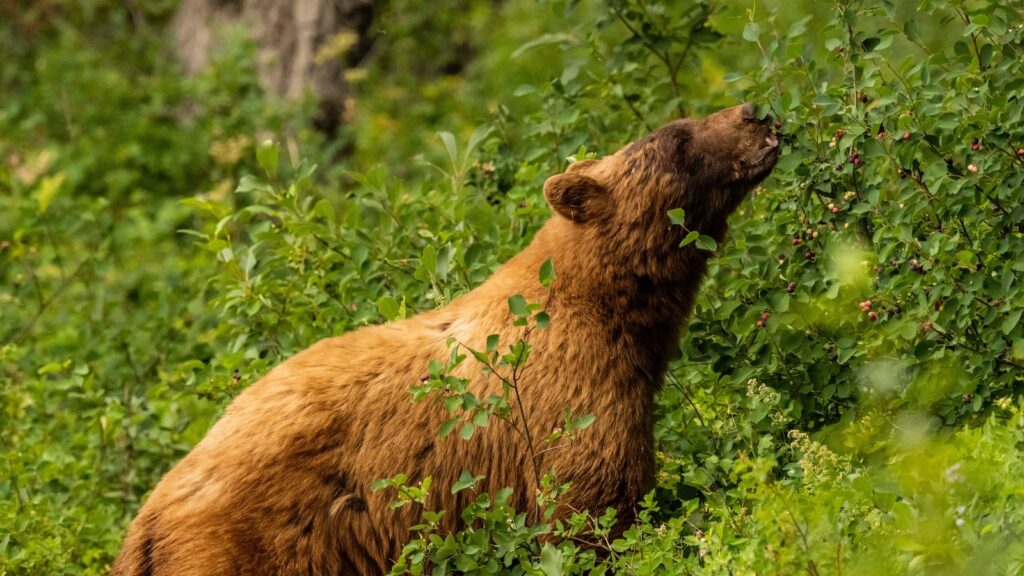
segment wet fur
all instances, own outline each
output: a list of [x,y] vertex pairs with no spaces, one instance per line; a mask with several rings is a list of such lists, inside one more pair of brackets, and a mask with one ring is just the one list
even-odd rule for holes
[[[533,511],[535,486],[525,445],[507,426],[494,423],[466,443],[454,434],[442,440],[436,432],[448,414],[435,402],[410,403],[410,391],[431,360],[447,358],[449,337],[479,349],[492,332],[509,344],[523,334],[512,325],[506,301],[512,293],[546,303],[551,327],[531,333],[534,352],[520,379],[524,405],[534,437],[542,437],[561,424],[564,409],[597,417],[571,448],[544,453],[541,466],[573,484],[559,511],[616,508],[623,528],[633,519],[636,501],[654,486],[653,427],[654,399],[706,269],[706,254],[692,246],[677,248],[684,231],[668,223],[666,211],[681,206],[687,211],[687,227],[723,240],[727,218],[747,192],[772,166],[752,163],[768,130],[763,123],[744,121],[738,106],[699,121],[682,119],[605,159],[578,163],[548,181],[544,190],[556,213],[528,246],[479,287],[447,306],[404,321],[369,327],[322,341],[281,364],[239,396],[200,444],[162,479],[132,523],[112,572],[116,576],[383,574],[397,557],[420,510],[388,508],[391,493],[371,491],[373,481],[405,472],[414,481],[433,475],[435,488],[427,505],[448,510],[451,523],[471,494],[450,495],[447,489],[464,469],[486,476],[480,488],[489,491],[512,486],[518,508]],[[485,378],[476,363],[467,360],[460,368],[478,395],[497,388],[495,380]],[[549,293],[537,283],[538,268],[553,257],[558,277]]]

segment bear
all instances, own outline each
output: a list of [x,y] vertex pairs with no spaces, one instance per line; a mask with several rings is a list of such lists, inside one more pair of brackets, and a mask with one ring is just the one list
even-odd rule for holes
[[[636,502],[655,487],[654,401],[706,271],[709,251],[681,242],[690,230],[724,241],[728,216],[775,165],[780,148],[770,120],[745,103],[699,119],[678,119],[607,157],[578,161],[545,182],[543,192],[553,213],[526,248],[500,267],[484,283],[445,306],[410,318],[324,339],[282,363],[240,394],[199,444],[160,480],[131,524],[111,573],[116,576],[164,576],[384,574],[399,556],[421,511],[415,505],[392,510],[393,493],[371,490],[375,481],[403,473],[413,480],[433,477],[429,508],[449,510],[450,530],[472,491],[452,495],[448,489],[465,469],[483,476],[475,489],[491,493],[511,487],[513,505],[537,518],[537,477],[531,470],[531,459],[572,487],[558,502],[555,518],[576,510],[617,511],[618,533],[635,519]],[[438,402],[411,402],[410,388],[417,385],[432,360],[448,358],[453,340],[481,351],[489,334],[498,334],[502,344],[522,337],[523,328],[514,325],[507,299],[515,294],[544,305],[550,324],[529,334],[532,354],[519,377],[517,407],[533,437],[541,437],[563,422],[565,410],[596,417],[567,449],[532,453],[510,427],[492,424],[466,442],[453,433],[442,438],[437,431],[450,415]],[[496,386],[479,362],[466,361],[455,368],[480,398]],[[557,274],[548,288],[540,283],[537,270],[551,258]],[[684,226],[672,225],[667,213],[676,207],[685,210]]]

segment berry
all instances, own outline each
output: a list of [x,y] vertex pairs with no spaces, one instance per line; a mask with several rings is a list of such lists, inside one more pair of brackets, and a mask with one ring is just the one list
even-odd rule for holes
[[873,311],[869,312],[868,313],[868,319],[873,322],[877,320],[877,314]]
[[930,332],[932,330],[933,326],[932,322],[929,320],[925,321],[922,325],[922,329],[926,332]]
[[780,130],[782,127],[782,126],[781,122],[776,122],[775,125],[774,124],[776,130]]
[[840,212],[840,211],[839,207],[835,206],[832,206],[831,211],[834,214],[836,214]]
[[786,288],[787,292],[791,294],[795,292],[797,287],[797,283],[795,282],[790,282]]
[[1017,150],[1017,156],[1023,158],[1024,158],[1024,148],[1021,148]]
[[801,239],[797,237],[794,237],[792,240],[792,245],[795,246],[799,246],[801,243]]
[[971,149],[974,151],[979,151],[981,148],[980,144],[976,143],[975,143],[971,145]]
[[430,378],[428,374],[424,374],[419,377],[420,382],[427,382],[429,379]]
[[910,261],[910,265],[915,268],[919,266],[919,261],[916,259],[911,259]]
[[853,164],[856,166],[860,166],[862,162],[861,161],[860,157],[858,156],[853,159]]
[[770,313],[766,312],[763,312],[760,317],[762,321],[763,320],[767,321],[770,317]]
[[910,140],[911,136],[911,133],[909,132],[904,132],[902,137],[904,141],[906,141]]
[[812,251],[807,250],[804,255],[806,261],[813,261],[816,257],[815,253]]
[[841,138],[844,136],[845,132],[841,129],[837,129],[836,132],[836,136],[837,138]]
[[967,166],[967,170],[972,173],[977,173],[979,169],[977,165],[972,163]]
[[756,326],[759,328],[763,328],[765,327],[765,323],[763,320],[759,320],[756,322]]

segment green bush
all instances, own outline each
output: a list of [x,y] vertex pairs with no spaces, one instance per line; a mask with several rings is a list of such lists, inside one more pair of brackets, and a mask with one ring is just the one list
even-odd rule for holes
[[[181,81],[160,32],[174,4],[156,1],[132,12],[105,0],[81,3],[52,0],[0,20],[5,100],[0,109],[0,574],[104,574],[144,493],[198,440],[230,398],[278,362],[322,337],[432,309],[471,289],[523,246],[548,216],[540,185],[573,158],[609,153],[682,112],[698,115],[741,101],[757,102],[779,122],[784,153],[772,177],[735,214],[658,401],[658,488],[644,500],[638,521],[618,540],[608,541],[612,517],[597,509],[560,521],[528,518],[508,505],[508,494],[477,494],[465,510],[427,511],[394,573],[623,574],[1016,574],[1024,571],[1021,499],[1024,363],[1023,272],[1022,2],[924,0],[916,8],[890,2],[562,2],[465,2],[465,18],[400,1],[380,16],[392,32],[355,78],[355,116],[341,140],[355,143],[352,157],[333,161],[338,146],[302,129],[304,116],[261,94],[251,46],[239,38],[203,76]],[[471,469],[455,488],[402,477],[384,482],[413,503],[426,490],[477,490]],[[460,515],[465,529],[448,535],[437,528],[438,514]],[[451,405],[500,417],[506,403]],[[423,395],[458,393],[457,384],[438,379]],[[444,49],[444,59],[408,49],[419,42]],[[547,476],[548,501],[569,489]]]

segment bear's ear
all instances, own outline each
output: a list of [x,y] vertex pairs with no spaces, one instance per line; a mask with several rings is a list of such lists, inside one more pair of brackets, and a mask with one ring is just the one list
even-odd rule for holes
[[562,216],[576,223],[592,222],[602,219],[608,215],[610,208],[610,200],[607,190],[590,177],[570,171],[550,177],[544,184],[544,193],[548,202],[555,211]]

